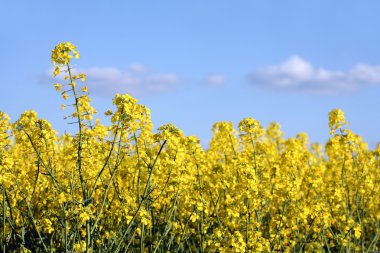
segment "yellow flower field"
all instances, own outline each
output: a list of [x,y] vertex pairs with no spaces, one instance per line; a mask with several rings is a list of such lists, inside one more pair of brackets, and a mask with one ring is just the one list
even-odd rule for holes
[[207,150],[203,149],[196,136],[188,136],[171,124],[161,126],[154,132],[149,109],[127,94],[117,94],[113,100],[114,109],[104,113],[110,118],[111,125],[103,125],[97,117],[88,94],[92,87],[85,85],[86,73],[74,74],[70,64],[80,55],[73,44],[66,42],[56,46],[52,52],[55,76],[63,74],[65,82],[54,85],[62,100],[67,122],[77,125],[77,133],[58,135],[49,122],[39,118],[35,111],[27,111],[12,123],[6,113],[0,112],[0,121],[1,247],[3,252],[370,252],[378,251],[380,232],[380,146],[371,151],[359,136],[350,131],[342,111],[336,108],[329,113],[330,138],[325,145],[310,144],[306,134],[302,133],[293,138],[284,138],[278,123],[271,123],[266,129],[254,118],[244,118],[235,129],[231,122],[216,122],[212,128],[214,135]]

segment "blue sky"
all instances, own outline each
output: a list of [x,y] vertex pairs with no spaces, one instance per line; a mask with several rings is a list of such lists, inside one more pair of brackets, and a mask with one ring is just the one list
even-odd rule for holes
[[49,74],[51,67],[50,52],[56,44],[63,41],[70,41],[76,45],[82,57],[76,62],[77,68],[88,74],[88,86],[94,100],[93,104],[101,114],[112,106],[112,98],[116,92],[129,92],[150,108],[155,127],[170,122],[182,129],[186,135],[198,135],[205,146],[212,136],[211,127],[217,121],[232,121],[236,124],[245,117],[253,117],[266,126],[272,121],[278,121],[288,138],[300,132],[307,132],[311,141],[324,142],[328,137],[328,112],[335,107],[343,109],[353,131],[361,135],[373,147],[380,138],[379,96],[380,92],[380,28],[379,1],[315,0],[264,1],[244,0],[229,1],[173,0],[151,1],[2,1],[0,12],[1,79],[0,110],[7,112],[14,121],[26,109],[35,109],[41,117],[48,119],[60,133],[70,128],[63,119],[65,113],[60,110],[62,100],[53,87],[54,81]]

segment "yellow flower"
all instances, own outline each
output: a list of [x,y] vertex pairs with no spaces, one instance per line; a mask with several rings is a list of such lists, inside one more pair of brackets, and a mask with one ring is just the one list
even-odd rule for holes
[[51,56],[53,64],[57,66],[63,66],[70,63],[70,59],[74,56],[73,55],[77,58],[79,58],[79,54],[76,50],[76,48],[72,43],[68,42],[62,42],[57,45],[52,51],[52,55]]
[[344,125],[347,125],[347,122],[345,121],[344,112],[340,109],[333,109],[329,114],[329,126],[331,130],[331,134],[332,133],[336,130],[341,128],[343,124]]
[[86,222],[86,221],[90,219],[90,217],[87,212],[82,212],[79,216],[79,220],[82,224]]
[[60,67],[58,66],[56,66],[54,72],[53,71],[54,76],[57,76],[58,75],[60,71]]
[[58,197],[58,201],[61,205],[62,204],[67,201],[65,194],[62,192],[61,192]]
[[60,91],[62,86],[59,84],[57,83],[53,86],[55,86],[56,91]]
[[359,239],[361,235],[361,229],[359,225],[357,226],[356,226],[354,230],[354,234],[355,238]]
[[108,109],[104,114],[106,115],[104,116],[109,116],[113,114],[112,111],[113,110]]
[[79,74],[79,78],[80,77],[82,82],[85,82],[86,78],[86,75],[82,73],[83,74]]
[[73,246],[73,248],[75,252],[85,252],[86,248],[86,242],[84,241],[80,241],[79,243],[75,243]]
[[48,219],[46,218],[42,220],[41,225],[43,226],[43,230],[49,234],[51,234],[54,230],[53,225],[52,227],[52,222]]

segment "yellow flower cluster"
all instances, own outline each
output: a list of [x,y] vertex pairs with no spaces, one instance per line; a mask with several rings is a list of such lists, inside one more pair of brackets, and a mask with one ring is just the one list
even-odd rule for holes
[[76,57],[74,58],[79,58],[79,54],[76,50],[76,48],[72,43],[68,42],[64,42],[59,44],[52,50],[52,56],[51,56],[53,64],[55,67],[54,74],[55,76],[59,74],[60,70],[61,67],[65,66],[70,63],[71,57],[72,59],[74,55]]
[[130,95],[116,95],[113,101],[114,109],[106,112],[111,121],[108,126],[93,118],[96,112],[91,106],[86,87],[74,84],[76,79],[86,79],[84,74],[71,74],[70,56],[79,54],[71,43],[62,43],[53,50],[52,59],[61,68],[66,68],[68,84],[56,85],[57,92],[70,93],[72,112],[67,118],[78,124],[78,133],[59,136],[48,121],[39,118],[34,111],[26,111],[13,124],[5,113],[0,112],[0,180],[1,246],[3,252],[241,252],[370,252],[378,250],[380,234],[380,146],[371,151],[358,135],[343,127],[346,123],[343,112],[337,109],[328,114],[331,136],[324,148],[317,143],[310,144],[306,134],[302,133],[293,138],[284,138],[279,125],[272,122],[266,129],[254,118],[243,119],[236,130],[232,122],[218,122],[212,128],[214,135],[208,149],[203,149],[198,138],[194,136],[185,136],[183,132],[172,124],[163,125],[154,132],[149,110]]

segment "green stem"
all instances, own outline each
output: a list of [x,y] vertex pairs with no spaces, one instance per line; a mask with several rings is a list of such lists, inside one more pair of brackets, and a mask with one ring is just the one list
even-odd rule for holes
[[[79,98],[77,94],[75,85],[71,85],[73,84],[73,80],[70,67],[68,63],[67,66],[68,72],[69,74],[70,82],[74,96],[75,100],[75,107],[77,115],[79,132],[78,140],[77,153],[77,169],[79,173],[79,175],[82,191],[83,198],[82,205],[86,205],[85,204],[87,200],[87,193],[85,183],[83,176],[82,167],[82,158],[81,160],[82,152],[82,143],[83,139],[82,130],[82,122],[81,113],[79,109]],[[91,227],[90,220],[86,222],[86,234],[87,232],[86,241],[86,253],[88,253],[90,248],[91,238]]]
[[82,162],[81,158],[82,152],[82,137],[83,139],[82,132],[82,121],[79,108],[79,99],[76,90],[76,88],[72,85],[73,81],[71,71],[69,64],[67,64],[68,73],[69,73],[70,82],[74,96],[75,100],[75,107],[77,115],[79,132],[78,140],[77,153],[77,167],[79,174],[81,184],[83,199],[83,203],[86,201],[87,197],[86,189],[85,188],[85,184],[82,171]]

